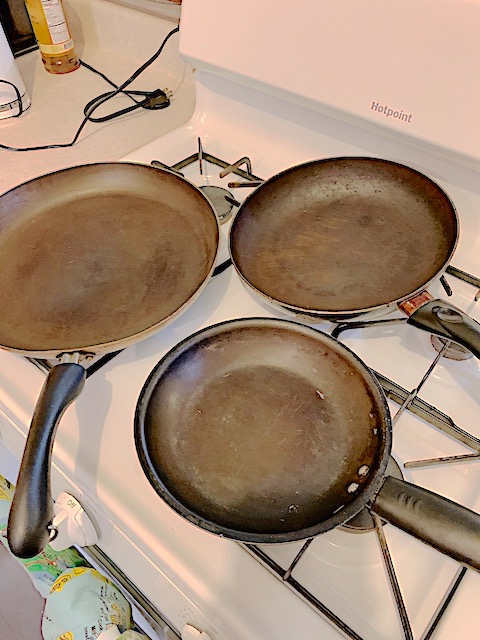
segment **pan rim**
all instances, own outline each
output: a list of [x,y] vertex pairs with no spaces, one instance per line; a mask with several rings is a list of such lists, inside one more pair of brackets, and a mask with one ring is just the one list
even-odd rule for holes
[[[382,486],[392,447],[392,427],[391,416],[383,389],[373,372],[356,353],[325,332],[293,320],[255,316],[229,319],[206,327],[186,337],[169,350],[156,364],[146,380],[138,397],[134,419],[134,439],[138,457],[146,478],[159,497],[180,516],[204,530],[219,536],[243,542],[268,544],[297,541],[312,537],[332,529],[348,521],[372,501]],[[378,403],[378,408],[383,417],[382,436],[379,446],[379,462],[369,482],[351,502],[326,519],[305,528],[285,532],[261,533],[234,529],[217,523],[197,513],[185,505],[159,478],[148,450],[145,431],[145,418],[151,397],[162,374],[175,359],[180,356],[201,337],[205,337],[236,326],[260,326],[266,323],[276,326],[286,327],[317,339],[319,335],[327,343],[334,345],[334,350],[342,352],[352,359]]]
[[[399,304],[415,296],[441,277],[453,258],[459,241],[459,217],[456,207],[448,193],[434,180],[421,171],[410,166],[393,160],[384,159],[374,156],[356,155],[344,156],[332,156],[311,160],[294,165],[275,174],[266,180],[246,197],[236,213],[229,231],[228,246],[230,258],[237,274],[244,285],[269,304],[295,315],[304,315],[311,318],[324,318],[331,321],[340,320],[346,320],[367,314],[374,314]],[[243,274],[234,257],[233,240],[234,232],[242,213],[257,194],[279,179],[293,171],[317,165],[346,162],[344,161],[365,161],[399,168],[419,177],[435,188],[445,199],[451,211],[454,225],[454,239],[443,265],[433,276],[429,277],[415,289],[395,299],[367,307],[360,307],[352,309],[321,309],[305,306],[296,305],[272,296],[256,286]]]
[[25,349],[0,343],[0,348],[15,354],[41,359],[58,358],[65,354],[78,354],[98,355],[120,350],[147,338],[156,333],[159,329],[175,319],[193,303],[203,290],[210,280],[218,258],[220,247],[220,221],[211,201],[200,188],[178,173],[164,168],[159,168],[144,162],[124,161],[117,161],[94,162],[77,164],[41,174],[17,185],[0,194],[0,201],[4,197],[41,179],[69,172],[73,170],[100,167],[108,168],[121,166],[140,167],[150,172],[157,172],[168,174],[189,186],[207,204],[216,228],[216,247],[209,270],[204,276],[198,287],[188,299],[168,316],[133,334],[116,339],[93,344],[83,344],[65,348],[64,344],[47,349]]

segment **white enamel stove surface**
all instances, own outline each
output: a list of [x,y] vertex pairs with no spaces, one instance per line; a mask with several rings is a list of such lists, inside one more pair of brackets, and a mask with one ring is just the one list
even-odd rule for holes
[[[198,300],[176,321],[151,338],[123,352],[89,379],[82,395],[66,413],[57,434],[54,452],[54,492],[71,491],[94,517],[100,532],[100,546],[179,629],[186,622],[193,622],[216,638],[261,639],[303,637],[337,638],[339,633],[236,543],[212,536],[183,521],[158,498],[143,475],[134,447],[133,420],[137,397],[151,369],[165,352],[183,338],[202,327],[233,317],[276,314],[253,299],[231,268],[211,281]],[[233,162],[247,153],[253,161],[253,172],[264,177],[302,160],[335,155],[367,154],[403,161],[438,179],[456,203],[462,219],[462,235],[454,265],[475,272],[475,256],[479,254],[470,234],[479,224],[480,199],[472,175],[462,169],[462,185],[452,181],[459,176],[456,167],[415,150],[325,119],[325,133],[305,130],[284,120],[270,118],[268,136],[262,128],[261,114],[244,107],[251,128],[232,130],[231,121],[212,109],[212,78],[205,77],[198,87],[198,109],[191,123],[129,156],[126,160],[176,162],[196,151],[199,136],[206,152]],[[374,534],[354,535],[336,530],[315,540],[293,575],[363,638],[402,638]],[[385,529],[416,638],[420,636],[457,571],[457,565],[388,525]],[[409,390],[418,384],[433,357],[427,334],[401,324],[392,327],[346,332],[345,340],[369,365]],[[2,351],[0,355],[0,408],[15,424],[0,423],[1,440],[19,457],[23,438],[44,376],[32,364]],[[441,363],[424,387],[422,397],[453,417],[458,425],[480,437],[477,421],[480,377],[477,360]],[[396,426],[394,451],[398,461],[463,453],[467,450],[406,411]],[[478,510],[477,488],[480,480],[480,463],[470,462],[405,473],[407,477]],[[474,600],[480,593],[479,577],[469,571],[434,637],[447,638],[461,629],[468,638],[476,627]],[[286,568],[300,547],[300,543],[268,548],[271,557]],[[456,303],[479,317],[471,302],[472,288],[452,282]],[[208,164],[208,174],[200,182],[222,183]],[[273,139],[282,130],[287,136]],[[202,111],[209,104],[209,117]]]
[[[335,639],[342,634],[267,570],[240,545],[203,532],[179,517],[159,499],[145,478],[135,452],[133,424],[136,400],[150,371],[166,351],[197,329],[234,317],[280,315],[259,303],[241,284],[232,267],[212,280],[194,304],[176,321],[151,338],[121,353],[88,380],[83,394],[65,414],[54,443],[53,492],[69,491],[79,498],[96,523],[100,536],[99,545],[179,630],[188,621],[218,640],[262,640],[304,638]],[[375,156],[406,163],[438,181],[448,192],[460,213],[461,235],[453,265],[480,276],[480,182],[478,174],[399,137],[337,121],[205,73],[197,73],[197,110],[189,123],[126,157],[126,161],[175,163],[196,152],[199,136],[205,151],[231,163],[248,154],[254,173],[265,178],[293,164],[316,158],[345,155]],[[403,637],[374,533],[355,535],[336,530],[315,539],[292,575],[366,640],[399,639]],[[389,525],[385,529],[415,638],[420,639],[459,566]],[[427,334],[404,324],[347,332],[341,338],[374,369],[409,390],[417,386],[434,357]],[[43,375],[30,363],[0,351],[0,440],[19,458]],[[461,427],[479,438],[480,371],[477,359],[464,362],[441,361],[422,389],[421,397],[447,414]],[[405,471],[405,477],[479,511],[480,462],[471,461]],[[466,448],[406,411],[394,427],[394,452],[397,462],[469,452]],[[476,609],[480,596],[480,577],[469,570],[433,638],[474,637],[478,631]],[[480,320],[480,312],[472,302],[475,290],[449,277],[454,293],[452,301]],[[295,543],[267,548],[271,558],[286,568],[302,545]],[[198,183],[225,184],[209,165],[207,175],[199,178],[195,169],[185,169],[185,175]],[[222,256],[226,256],[225,239],[228,227],[223,228]],[[236,190],[235,197],[242,200],[248,190]],[[329,332],[333,326],[326,324],[318,327]],[[438,282],[431,292],[441,294]]]

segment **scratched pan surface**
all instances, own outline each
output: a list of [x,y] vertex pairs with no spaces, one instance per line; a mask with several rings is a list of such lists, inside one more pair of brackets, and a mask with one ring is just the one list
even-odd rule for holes
[[415,169],[381,159],[346,157],[314,161],[288,169],[267,181],[246,199],[236,216],[230,232],[230,249],[233,263],[245,283],[268,300],[279,304],[295,313],[304,311],[313,316],[347,318],[403,300],[422,289],[446,268],[456,247],[458,231],[457,213],[447,194],[433,181]]
[[258,318],[235,320],[208,328],[180,343],[159,363],[146,383],[138,403],[135,428],[137,450],[147,477],[160,496],[181,515],[207,530],[239,540],[258,542],[279,542],[305,538],[329,529],[347,520],[360,510],[380,486],[390,451],[390,422],[383,394],[373,376],[354,354],[327,335],[299,324],[282,320]]

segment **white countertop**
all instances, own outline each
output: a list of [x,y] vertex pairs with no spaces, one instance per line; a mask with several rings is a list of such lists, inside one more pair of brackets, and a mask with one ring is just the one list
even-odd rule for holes
[[[192,114],[195,102],[192,70],[178,58],[178,33],[170,38],[160,57],[132,84],[130,88],[149,91],[157,88],[173,90],[170,106],[163,110],[153,111],[138,109],[131,113],[101,124],[87,123],[74,147],[26,152],[16,152],[0,149],[0,193],[29,179],[48,172],[78,164],[117,160],[141,146],[186,122]],[[77,51],[82,60],[100,71],[118,85],[128,79],[139,66],[156,52],[168,32],[176,26],[176,22],[112,3],[107,0],[69,0],[66,7]],[[17,59],[19,69],[32,101],[31,107],[19,117],[0,120],[0,143],[16,147],[34,146],[70,142],[84,117],[83,108],[92,98],[112,89],[102,78],[83,67],[69,74],[53,75],[44,70],[39,51],[34,51]],[[104,115],[132,103],[119,96],[102,107],[95,115]]]

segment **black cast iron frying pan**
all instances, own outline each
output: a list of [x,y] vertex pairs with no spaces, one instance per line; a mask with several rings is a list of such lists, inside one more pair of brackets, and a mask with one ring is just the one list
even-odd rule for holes
[[[3,303],[0,318],[0,347],[31,357],[77,359],[86,353],[94,355],[118,350],[151,335],[186,308],[200,292],[212,273],[218,248],[219,232],[217,217],[209,201],[200,190],[178,175],[145,165],[126,163],[105,163],[78,166],[39,177],[10,190],[0,197],[0,297]],[[56,427],[65,409],[80,394],[85,378],[85,369],[79,364],[69,361],[56,366],[50,371],[38,402],[28,435],[8,523],[8,541],[13,554],[22,557],[31,557],[42,551],[49,539],[49,526],[54,513],[50,490],[50,459]]]
[[145,385],[138,402],[135,423],[136,446],[143,469],[156,492],[182,516],[207,531],[241,541],[260,543],[287,542],[311,537],[345,523],[367,504],[380,516],[468,566],[480,570],[480,515],[429,491],[384,475],[391,451],[391,421],[384,395],[374,376],[353,352],[326,334],[291,321],[257,318],[233,320],[204,329],[173,348],[156,366]]
[[398,306],[409,315],[410,324],[460,343],[480,358],[480,324],[449,303],[435,299],[424,289],[446,269],[455,251],[459,232],[457,214],[449,197],[435,182],[416,170],[394,162],[369,157],[340,157],[314,161],[293,167],[269,179],[247,197],[237,213],[230,231],[230,250],[232,261],[244,284],[261,296],[263,300],[290,314],[313,320],[347,321],[368,313],[388,311]]

